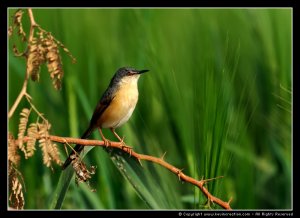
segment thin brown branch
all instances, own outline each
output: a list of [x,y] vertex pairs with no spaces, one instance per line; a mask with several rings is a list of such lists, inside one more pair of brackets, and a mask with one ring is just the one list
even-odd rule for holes
[[18,96],[13,105],[9,111],[8,116],[8,118],[11,118],[20,102],[25,94],[27,90],[28,77],[27,73],[26,73],[23,85],[21,90]]
[[[208,199],[209,201],[217,204],[223,208],[227,210],[231,210],[230,203],[232,199],[226,202],[212,195],[203,185],[212,179],[207,179],[205,180],[201,179],[200,181],[193,178],[184,174],[182,170],[172,165],[165,161],[161,158],[155,157],[148,155],[140,154],[134,151],[129,146],[124,146],[122,142],[111,142],[109,146],[118,149],[122,150],[127,153],[136,158],[138,161],[143,160],[152,162],[158,164],[172,172],[178,176],[180,180],[190,183],[198,187]],[[100,146],[104,147],[106,146],[104,141],[94,140],[80,139],[67,137],[63,137],[50,135],[49,140],[61,143],[79,144],[85,146]],[[28,137],[24,137],[23,140],[24,141],[28,140]]]
[[32,109],[37,113],[38,117],[40,117],[46,122],[48,122],[46,118],[44,117],[42,113],[39,112],[31,101],[31,96],[30,95],[26,93],[25,96],[28,102],[31,106]]
[[[8,118],[11,118],[22,99],[27,93],[27,87],[29,76],[29,67],[28,58],[27,60],[26,67],[26,71],[23,85],[21,90],[18,96],[13,105],[9,111],[8,116]],[[32,11],[33,10],[29,8],[28,10],[28,14],[30,19],[30,31],[28,41],[28,46],[30,45],[33,39],[34,35],[34,28],[38,26],[35,21],[34,18]]]

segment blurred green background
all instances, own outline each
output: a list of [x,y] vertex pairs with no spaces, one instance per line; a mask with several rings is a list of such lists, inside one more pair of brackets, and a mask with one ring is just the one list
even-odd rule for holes
[[[256,209],[291,208],[291,177],[292,173],[291,118],[292,87],[291,72],[291,37],[292,10],[287,8],[281,9],[228,9],[33,9],[36,22],[44,29],[50,32],[68,48],[77,59],[77,63],[73,65],[67,55],[61,50],[64,72],[63,87],[61,91],[54,91],[47,68],[43,66],[39,83],[29,82],[28,92],[33,98],[33,102],[52,124],[52,135],[79,137],[87,127],[95,106],[116,70],[123,66],[131,66],[140,69],[150,69],[149,73],[144,74],[139,81],[139,101],[131,120],[116,131],[138,152],[160,157],[166,152],[165,160],[179,168],[184,168],[183,172],[197,179],[224,176],[224,178],[210,182],[207,187],[212,194],[226,201],[233,196],[232,209]],[[86,162],[97,166],[96,174],[91,181],[91,186],[98,191],[94,193],[83,183],[77,188],[73,179],[62,206],[63,209],[183,209],[206,208],[206,199],[200,191],[190,184],[179,181],[177,176],[158,166],[143,161],[144,180],[149,182],[144,188],[153,195],[151,206],[140,199],[133,185],[124,178],[107,153],[102,148],[93,148],[86,157]],[[36,154],[28,160],[22,159],[20,167],[26,185],[25,200],[25,209],[49,209],[62,169],[55,165],[53,171],[42,164],[41,152],[38,148]],[[10,108],[21,89],[26,67],[24,59],[15,57],[12,52],[13,42],[20,48],[25,47],[14,35],[9,41],[9,78],[8,99]],[[17,136],[20,109],[29,105],[24,99],[9,122],[9,130]],[[27,10],[24,16],[24,28],[29,35]],[[115,140],[110,131],[104,129],[104,134],[109,138]],[[9,25],[16,9],[9,9]],[[62,160],[67,155],[60,144]],[[96,130],[91,138],[101,139]],[[33,114],[30,121],[35,122],[36,118]]]

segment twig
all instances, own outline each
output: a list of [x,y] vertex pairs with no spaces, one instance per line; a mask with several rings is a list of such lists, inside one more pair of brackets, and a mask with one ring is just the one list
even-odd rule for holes
[[[28,60],[27,58],[26,68],[26,72],[24,82],[21,90],[18,96],[13,105],[9,111],[8,116],[8,118],[11,118],[20,102],[21,102],[22,98],[27,94],[27,87],[29,76],[29,65]],[[32,13],[32,9],[29,8],[28,10],[28,14],[30,19],[30,31],[28,41],[28,45],[30,45],[33,39],[34,33],[34,28],[38,26],[35,21]]]
[[[181,169],[177,168],[174,166],[168,163],[161,158],[151,156],[137,153],[127,146],[122,146],[122,142],[111,142],[109,146],[113,148],[120,149],[134,157],[139,161],[142,160],[149,161],[160,165],[177,175],[181,180],[192,184],[198,187],[208,199],[210,201],[217,204],[223,208],[227,210],[231,210],[230,203],[232,199],[226,202],[212,195],[204,186],[205,183],[211,180],[210,178],[205,180],[201,179],[200,181],[193,178],[184,174]],[[106,147],[105,143],[104,141],[73,138],[50,135],[49,138],[52,141],[62,143],[79,144],[85,146],[99,146]],[[23,139],[24,142],[30,138],[26,136]]]
[[47,120],[43,115],[43,114],[39,112],[31,101],[31,96],[30,95],[26,93],[25,96],[28,102],[31,106],[32,109],[36,112],[38,116],[42,118],[46,123],[47,121]]

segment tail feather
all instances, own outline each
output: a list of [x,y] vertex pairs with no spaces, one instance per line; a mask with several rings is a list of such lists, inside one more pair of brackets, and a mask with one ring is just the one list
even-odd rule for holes
[[[79,144],[77,144],[72,151],[62,166],[62,168],[63,170],[67,168],[70,163],[72,162],[71,157],[75,152],[74,151],[74,150],[79,154],[83,149],[85,147]],[[91,127],[89,127],[84,133],[81,137],[81,139],[85,139],[89,137],[93,131],[95,129]]]

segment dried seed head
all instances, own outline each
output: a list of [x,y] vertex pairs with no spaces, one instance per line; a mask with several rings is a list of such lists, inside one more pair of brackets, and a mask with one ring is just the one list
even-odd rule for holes
[[24,14],[23,10],[19,9],[18,9],[13,16],[14,24],[14,28],[17,28],[18,30],[18,35],[21,36],[23,42],[24,41],[25,43],[26,39],[26,34],[23,29],[22,22],[23,12]]
[[52,142],[49,138],[49,131],[51,127],[51,125],[47,122],[49,121],[44,121],[43,123],[39,123],[38,126],[38,133],[40,137],[39,142],[39,147],[41,147],[43,155],[43,162],[47,167],[51,167],[51,164],[53,160],[56,164],[61,165],[60,154],[58,150],[57,145],[53,143]]
[[37,128],[37,124],[35,123],[31,123],[30,126],[27,131],[27,134],[29,138],[28,139],[26,148],[27,152],[27,157],[29,157],[33,156],[35,149],[36,151],[35,145],[37,137],[39,136]]
[[96,190],[97,189],[92,189],[89,184],[89,180],[90,180],[92,176],[91,175],[95,174],[95,171],[96,167],[91,165],[90,170],[88,170],[85,164],[80,158],[78,155],[79,154],[72,154],[70,157],[72,161],[71,163],[73,168],[75,172],[75,182],[77,186],[79,182],[85,182],[89,187],[92,192],[95,192]]
[[46,50],[46,54],[45,56],[47,63],[47,67],[50,74],[51,79],[52,77],[54,87],[55,89],[60,90],[61,88],[61,83],[63,76],[64,73],[62,67],[62,63],[57,44],[54,39],[50,33],[48,33],[46,38],[43,41],[43,46],[44,46]]
[[15,169],[11,163],[10,161],[9,163],[9,193],[10,191],[9,199],[9,203],[10,207],[17,209],[23,209],[24,207],[25,201],[23,191],[23,185],[21,184],[21,180],[23,183],[23,178],[20,172]]
[[20,114],[20,120],[18,132],[18,139],[19,143],[18,145],[20,150],[24,152],[25,157],[27,157],[27,153],[24,145],[23,140],[27,127],[28,120],[31,110],[30,110],[27,108],[23,108]]
[[20,160],[20,155],[18,153],[19,146],[18,145],[15,141],[15,140],[12,134],[10,133],[9,132],[8,139],[8,160],[17,166],[19,164]]

